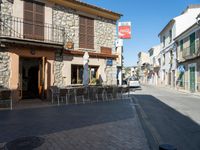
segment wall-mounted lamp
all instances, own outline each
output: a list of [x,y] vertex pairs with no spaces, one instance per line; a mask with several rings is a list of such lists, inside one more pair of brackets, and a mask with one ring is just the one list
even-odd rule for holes
[[30,49],[30,53],[33,55],[35,55],[35,49]]
[[74,47],[74,43],[71,41],[69,41],[65,43],[64,48],[67,49],[73,49]]

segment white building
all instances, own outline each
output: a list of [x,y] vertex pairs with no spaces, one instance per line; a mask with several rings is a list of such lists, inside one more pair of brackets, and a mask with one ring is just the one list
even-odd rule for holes
[[159,36],[161,43],[161,67],[160,71],[162,83],[164,85],[169,85],[175,87],[176,75],[176,66],[177,68],[176,59],[176,47],[174,42],[174,38],[181,34],[184,31],[189,27],[196,22],[196,17],[200,12],[200,5],[189,5],[182,13],[182,14],[176,17],[169,21],[169,22],[162,30],[159,34],[158,36]]
[[148,72],[147,71],[147,67],[149,64],[149,54],[144,52],[139,52],[138,55],[138,63],[137,61],[138,69],[139,77],[141,82],[146,83],[147,83],[147,76]]
[[150,49],[149,48],[148,54],[149,52],[149,62],[150,66],[148,72],[148,83],[152,85],[157,85],[158,81],[159,73],[160,66],[159,68],[159,61],[158,57],[160,53],[160,45],[157,45],[155,46]]

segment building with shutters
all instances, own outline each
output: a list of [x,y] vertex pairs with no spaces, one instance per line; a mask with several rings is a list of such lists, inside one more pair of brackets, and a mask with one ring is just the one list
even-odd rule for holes
[[177,81],[177,88],[180,90],[184,90],[192,92],[200,92],[200,25],[199,25],[196,23],[195,22],[192,26],[187,29],[175,39],[177,46],[177,55],[178,65],[177,70],[178,74]]
[[49,87],[53,85],[60,87],[75,84],[82,84],[83,64],[83,55],[86,50],[89,54],[89,71],[90,81],[92,82],[94,78],[100,80],[101,83],[109,85],[118,83],[116,77],[117,71],[116,62],[118,55],[116,52],[114,43],[116,39],[116,22],[122,15],[90,4],[74,0],[35,0],[31,1],[27,0],[1,0],[0,3],[0,56],[0,86],[14,90],[14,99],[17,100],[29,98],[38,98],[47,96]]
[[174,41],[175,38],[188,28],[193,24],[196,22],[196,17],[200,12],[200,5],[198,4],[194,4],[196,5],[190,5],[178,16],[170,20],[166,26],[162,29],[158,36],[159,36],[160,40],[161,50],[160,49],[161,61],[160,72],[162,85],[171,87],[175,88],[176,86],[176,80],[177,76],[176,67],[177,69],[176,45]]

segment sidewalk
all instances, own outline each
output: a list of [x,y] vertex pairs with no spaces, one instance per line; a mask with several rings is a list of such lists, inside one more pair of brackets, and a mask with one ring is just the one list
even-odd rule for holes
[[68,149],[83,150],[108,150],[112,149],[141,150],[149,150],[149,146],[136,111],[135,106],[127,99],[125,100],[120,100],[105,102],[89,104],[79,105],[67,105],[52,107],[43,107],[32,109],[16,109],[12,111],[3,111],[0,113],[0,117],[2,121],[0,123],[0,149],[6,143],[13,140],[23,137],[35,136],[43,138],[45,140],[44,144],[35,149],[41,150],[45,149],[52,150],[64,150]]
[[142,84],[142,86],[152,87],[157,88],[167,89],[173,91],[175,90],[176,91],[180,93],[184,93],[189,95],[196,96],[200,97],[200,93],[198,92],[193,93],[189,91],[185,90],[172,87],[168,86],[160,85],[154,86],[156,85]]

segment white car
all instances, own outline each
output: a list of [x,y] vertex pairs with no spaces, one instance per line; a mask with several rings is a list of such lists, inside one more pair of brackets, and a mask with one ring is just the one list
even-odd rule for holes
[[139,78],[133,77],[129,77],[127,80],[128,86],[131,87],[140,87],[140,83],[138,79]]

